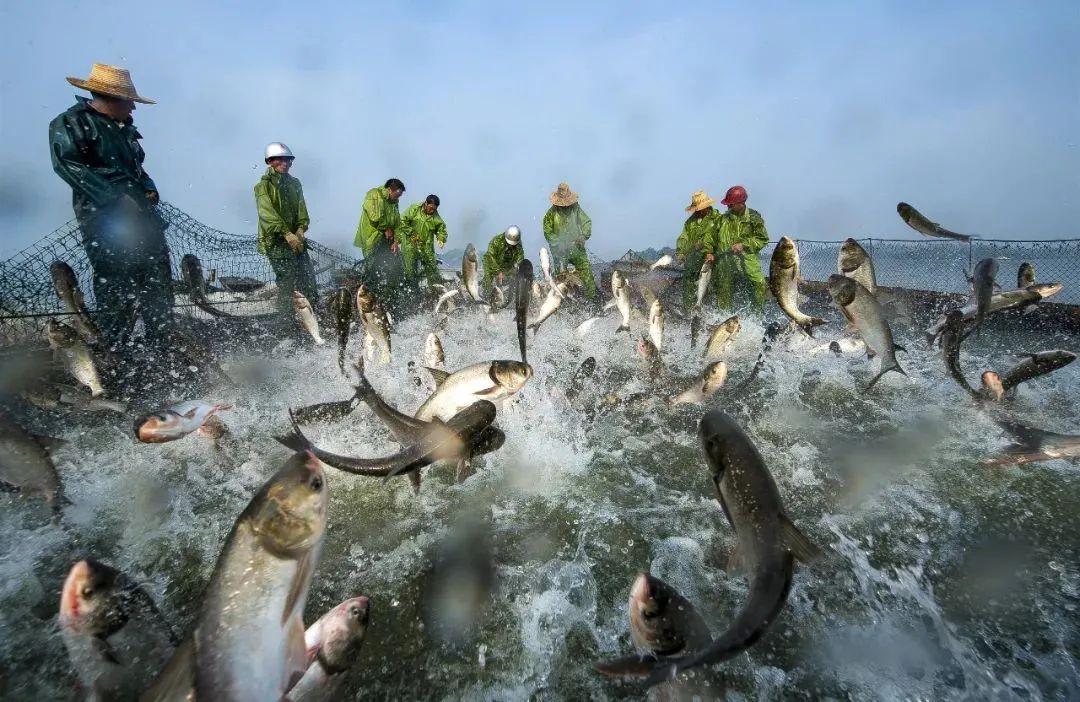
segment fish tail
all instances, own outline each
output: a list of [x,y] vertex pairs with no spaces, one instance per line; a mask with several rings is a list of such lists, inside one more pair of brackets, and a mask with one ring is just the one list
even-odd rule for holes
[[527,328],[533,330],[534,337],[536,335],[540,326],[542,322],[536,322],[536,323],[528,325],[527,324]]
[[616,335],[620,332],[624,332],[624,331],[628,333],[630,332],[630,326],[626,324],[620,324],[615,333]]
[[872,379],[863,391],[864,392],[869,391],[876,383],[879,380],[889,371],[895,371],[905,376],[909,375],[900,366],[898,363],[894,364],[894,365],[881,369],[879,373]]
[[314,446],[306,436],[302,432],[297,421],[292,409],[290,407],[289,415],[292,428],[291,432],[283,436],[275,437],[278,442],[298,452],[307,451],[312,451]]

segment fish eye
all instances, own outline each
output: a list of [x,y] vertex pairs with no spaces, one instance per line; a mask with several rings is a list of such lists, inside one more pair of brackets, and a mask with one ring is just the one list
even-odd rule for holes
[[88,598],[92,596],[95,591],[93,587],[89,585],[84,585],[81,590],[81,594],[84,598]]
[[309,482],[309,486],[312,490],[317,492],[321,490],[323,486],[323,479],[321,475],[313,476]]
[[155,418],[159,420],[160,421],[165,422],[169,419],[168,418],[166,414],[163,413],[155,415]]

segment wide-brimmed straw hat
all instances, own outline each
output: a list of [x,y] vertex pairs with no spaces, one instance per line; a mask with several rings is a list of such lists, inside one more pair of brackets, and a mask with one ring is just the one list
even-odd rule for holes
[[558,185],[557,190],[550,195],[550,201],[553,205],[563,207],[572,205],[578,202],[578,195],[571,190],[569,185],[565,182]]
[[157,104],[152,100],[138,95],[128,70],[114,66],[103,64],[93,64],[89,77],[85,80],[73,77],[67,77],[66,80],[75,87],[99,94],[146,104]]
[[696,212],[712,206],[716,202],[715,199],[708,196],[705,191],[696,191],[692,196],[690,205],[686,207],[686,212]]

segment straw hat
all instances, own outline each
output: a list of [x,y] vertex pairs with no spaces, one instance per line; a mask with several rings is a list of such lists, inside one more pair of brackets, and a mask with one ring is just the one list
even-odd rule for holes
[[564,182],[559,185],[556,191],[551,194],[550,201],[553,205],[563,207],[572,205],[578,202],[578,195],[571,190],[568,184]]
[[139,96],[131,80],[129,70],[105,64],[94,64],[88,78],[84,80],[73,77],[67,77],[66,80],[75,87],[100,94],[146,104],[155,104],[155,101]]
[[715,204],[715,199],[711,198],[703,191],[696,191],[692,196],[690,205],[685,208],[687,212],[696,212],[707,208]]

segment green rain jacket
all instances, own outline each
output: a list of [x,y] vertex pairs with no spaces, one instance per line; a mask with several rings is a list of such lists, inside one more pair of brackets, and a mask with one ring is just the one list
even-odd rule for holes
[[364,199],[361,219],[354,240],[354,245],[361,249],[365,257],[369,256],[374,250],[376,245],[386,229],[392,229],[398,237],[397,231],[401,224],[401,219],[397,203],[389,200],[388,196],[389,190],[385,187],[376,187],[367,192]]
[[712,253],[716,231],[719,226],[721,216],[715,209],[701,217],[689,216],[685,222],[682,232],[676,242],[676,252],[679,259],[685,261],[694,252],[703,252]]
[[258,251],[263,254],[286,247],[285,234],[295,232],[298,228],[309,229],[310,221],[300,181],[289,174],[279,174],[273,168],[269,168],[254,188],[259,221],[258,228]]
[[543,218],[543,231],[545,238],[550,245],[553,256],[558,258],[570,251],[578,244],[583,248],[585,243],[591,236],[592,221],[579,204],[564,207],[551,206]]
[[763,218],[756,210],[746,208],[742,215],[736,215],[728,211],[721,216],[711,247],[706,247],[706,251],[716,255],[718,268],[714,275],[730,271],[729,275],[734,273],[738,267],[735,259],[740,256],[720,256],[725,252],[729,252],[733,244],[742,243],[744,248],[741,258],[745,268],[746,278],[756,283],[765,281],[760,266],[759,253],[768,243],[768,236]]
[[499,273],[509,274],[513,272],[518,263],[525,259],[523,247],[520,243],[514,247],[507,244],[504,234],[500,233],[491,240],[484,255],[483,261],[485,286]]
[[412,249],[416,251],[423,251],[433,247],[435,239],[444,246],[448,237],[445,223],[438,212],[428,215],[423,210],[424,203],[420,202],[409,206],[401,216],[401,223],[395,233],[398,241],[403,250]]
[[117,122],[93,109],[88,98],[76,97],[77,103],[54,119],[49,125],[49,142],[54,171],[71,186],[73,194],[73,209],[81,224],[88,222],[96,212],[113,204],[124,195],[129,195],[140,209],[149,208],[146,192],[158,192],[155,184],[143,168],[145,154],[139,142],[142,137],[130,118],[123,123]]

